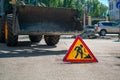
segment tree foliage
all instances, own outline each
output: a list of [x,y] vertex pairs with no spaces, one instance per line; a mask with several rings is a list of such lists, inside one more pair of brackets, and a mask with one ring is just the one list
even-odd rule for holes
[[87,0],[86,5],[87,11],[87,15],[90,15],[94,17],[105,17],[107,14],[108,7],[105,5],[101,3],[97,0]]
[[105,5],[99,2],[99,0],[86,0],[86,3],[85,0],[39,0],[39,2],[41,2],[45,4],[46,6],[51,7],[60,7],[71,8],[78,9],[80,17],[83,13],[84,9],[84,4],[85,2],[86,10],[86,15],[89,15],[93,17],[105,17],[107,15],[107,11],[108,7]]

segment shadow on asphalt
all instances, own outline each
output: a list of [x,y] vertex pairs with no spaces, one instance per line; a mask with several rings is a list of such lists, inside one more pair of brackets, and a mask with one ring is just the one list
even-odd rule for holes
[[116,39],[118,40],[114,40],[113,42],[120,42],[120,39]]
[[27,57],[42,56],[55,55],[59,55],[64,54],[68,51],[66,50],[59,50],[55,51],[57,50],[53,50],[51,49],[58,47],[56,46],[49,46],[45,45],[35,44],[36,43],[32,44],[32,43],[28,41],[23,41],[25,42],[19,42],[17,46],[15,47],[7,47],[6,44],[1,44],[0,42],[0,58],[4,58],[17,57]]
[[119,59],[120,59],[120,56],[115,57]]

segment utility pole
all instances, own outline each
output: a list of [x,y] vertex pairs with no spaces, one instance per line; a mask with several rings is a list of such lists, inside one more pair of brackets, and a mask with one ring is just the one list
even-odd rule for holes
[[83,28],[85,31],[86,23],[86,0],[84,0],[84,16],[83,20],[84,18],[83,22],[84,26],[83,27],[85,28]]

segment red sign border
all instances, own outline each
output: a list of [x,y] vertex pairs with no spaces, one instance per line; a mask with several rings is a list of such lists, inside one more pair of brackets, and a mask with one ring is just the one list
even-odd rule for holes
[[[98,61],[91,51],[87,46],[83,40],[78,36],[73,43],[69,49],[69,50],[65,56],[63,60],[65,62],[87,62],[85,63],[92,62],[98,62]],[[89,60],[81,60],[77,59],[77,60],[70,59],[68,60],[67,58],[71,52],[73,48],[78,40],[82,41],[81,42],[88,51],[89,53],[93,58],[92,60],[88,59]]]

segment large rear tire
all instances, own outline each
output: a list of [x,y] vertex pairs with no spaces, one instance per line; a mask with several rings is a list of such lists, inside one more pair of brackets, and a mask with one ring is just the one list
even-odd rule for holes
[[59,41],[60,37],[60,35],[44,35],[45,42],[46,42],[48,46],[52,46],[56,45]]
[[7,15],[7,21],[5,23],[5,37],[7,46],[11,46],[12,47],[17,45],[18,41],[18,35],[14,35],[13,32],[12,26],[14,25],[13,20],[13,16],[11,15]]
[[0,18],[0,43],[4,43],[5,41],[5,31],[4,28],[5,30],[4,25],[4,21],[5,19],[1,17]]
[[29,35],[29,38],[31,42],[40,42],[42,39],[42,35]]

